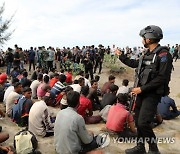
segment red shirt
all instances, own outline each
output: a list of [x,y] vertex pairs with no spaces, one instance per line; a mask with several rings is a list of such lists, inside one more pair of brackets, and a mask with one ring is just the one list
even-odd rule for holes
[[66,75],[66,83],[72,83],[72,73],[67,72]]
[[91,99],[86,98],[88,97],[80,96],[80,103],[77,110],[78,114],[82,115],[82,117],[85,117],[86,111],[87,110],[92,110],[92,104],[90,100]]
[[59,79],[58,79],[54,77],[55,78],[52,78],[49,82],[49,86],[52,88],[57,81],[59,81]]
[[130,112],[126,110],[124,105],[117,103],[117,104],[112,106],[109,111],[108,114],[106,125],[106,128],[113,131],[117,132],[121,132],[124,130],[124,126],[128,121],[128,123],[133,122],[133,116],[129,113]]

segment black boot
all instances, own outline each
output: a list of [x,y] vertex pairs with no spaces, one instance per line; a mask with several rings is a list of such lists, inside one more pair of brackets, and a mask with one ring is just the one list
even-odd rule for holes
[[136,144],[138,145],[130,149],[126,149],[125,152],[127,154],[146,154],[146,152],[144,144]]
[[160,154],[159,150],[158,149],[157,144],[149,144],[149,149],[148,154]]

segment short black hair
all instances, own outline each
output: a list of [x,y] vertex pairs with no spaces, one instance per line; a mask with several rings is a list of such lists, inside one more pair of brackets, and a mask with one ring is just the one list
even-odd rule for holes
[[48,70],[47,69],[43,69],[42,71],[44,74],[48,74]]
[[124,94],[120,93],[117,95],[118,101],[118,102],[124,105],[127,103],[128,99],[128,94]]
[[47,75],[45,75],[43,80],[44,80],[45,83],[48,83],[49,81],[49,76]]
[[95,78],[96,81],[98,82],[100,78],[100,76],[98,75],[96,75]]
[[23,71],[23,76],[26,77],[28,76],[28,72],[26,70],[24,73]]
[[64,73],[64,69],[61,69],[60,72],[63,73]]
[[[55,97],[56,97],[54,93],[51,92],[49,93],[48,91],[43,98],[44,102],[48,105],[50,104],[50,102],[52,103],[53,101],[55,101]],[[50,100],[51,100],[51,101]],[[50,101],[50,102],[49,102]]]
[[91,81],[91,86],[96,82],[98,82],[94,79],[92,80]]
[[78,74],[79,75],[84,76],[84,71],[80,70]]
[[43,74],[41,73],[39,73],[37,79],[39,80],[43,80]]
[[129,80],[125,79],[122,81],[122,83],[124,86],[128,86],[129,82]]
[[110,81],[115,79],[115,76],[111,75],[110,75],[108,79],[110,80],[108,81]]
[[53,66],[50,70],[51,72],[52,70],[52,72],[56,70]]
[[89,73],[86,73],[85,76],[86,79],[89,79]]
[[74,80],[73,84],[74,82],[74,84],[78,84],[78,80]]
[[74,89],[70,86],[67,86],[64,91],[65,93],[69,93],[68,92],[73,90]]
[[52,76],[57,77],[60,75],[58,73],[53,73],[55,74]]
[[63,83],[66,81],[66,76],[64,74],[60,74],[59,79],[60,82]]
[[78,82],[79,84],[83,82],[82,81],[86,80],[85,79],[81,77],[78,79]]
[[109,88],[110,91],[113,92],[117,91],[119,87],[117,85],[111,84]]
[[15,82],[13,85],[15,89],[16,88],[20,85],[23,85],[19,82]]
[[17,82],[19,82],[19,79],[17,78],[12,78],[12,85]]
[[80,94],[78,92],[74,91],[71,91],[67,93],[67,102],[68,106],[73,108],[77,107],[77,106],[79,103]]
[[23,93],[32,91],[30,87],[24,87],[23,89]]
[[81,94],[84,94],[82,95],[87,96],[89,93],[89,86],[82,86],[81,89]]

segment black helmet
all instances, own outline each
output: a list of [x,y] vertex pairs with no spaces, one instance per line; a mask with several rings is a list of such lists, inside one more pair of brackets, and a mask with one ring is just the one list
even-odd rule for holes
[[157,26],[154,25],[150,25],[146,27],[140,31],[139,35],[142,37],[149,39],[162,39],[163,37],[163,33],[161,28]]

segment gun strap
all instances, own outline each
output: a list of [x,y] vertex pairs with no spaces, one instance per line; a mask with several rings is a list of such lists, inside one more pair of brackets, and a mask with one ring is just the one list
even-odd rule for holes
[[[139,75],[141,70],[142,62],[143,64],[144,55],[143,55],[139,58],[139,62],[137,70],[137,77],[135,78],[139,78]],[[138,83],[136,80],[138,79],[136,79],[134,83],[134,87],[137,87]]]

